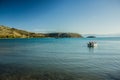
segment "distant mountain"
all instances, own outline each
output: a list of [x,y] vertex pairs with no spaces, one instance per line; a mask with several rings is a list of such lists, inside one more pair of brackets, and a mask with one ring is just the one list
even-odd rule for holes
[[42,38],[47,37],[60,38],[80,38],[83,37],[79,34],[75,33],[39,33],[29,32],[24,30],[20,30],[15,28],[12,28],[1,25],[0,28],[0,38]]
[[93,36],[98,37],[120,37],[120,34],[85,34],[82,36],[87,37],[93,35]]

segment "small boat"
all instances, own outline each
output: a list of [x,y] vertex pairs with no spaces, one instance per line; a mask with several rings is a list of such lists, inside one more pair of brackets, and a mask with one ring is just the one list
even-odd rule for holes
[[89,47],[97,47],[97,43],[95,42],[90,42],[86,45]]

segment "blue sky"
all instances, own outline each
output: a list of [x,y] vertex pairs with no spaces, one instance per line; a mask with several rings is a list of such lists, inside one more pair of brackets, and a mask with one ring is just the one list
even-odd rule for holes
[[74,32],[84,34],[116,34],[120,33],[120,0],[0,0],[0,25],[4,25],[20,29],[24,29],[29,31],[38,32]]

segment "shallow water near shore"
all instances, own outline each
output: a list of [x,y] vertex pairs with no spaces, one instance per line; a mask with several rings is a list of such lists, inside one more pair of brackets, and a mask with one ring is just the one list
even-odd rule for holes
[[[45,38],[39,39],[33,38],[35,39],[1,39],[0,42],[0,80],[120,80],[120,38],[71,38],[56,39],[54,38]],[[88,48],[86,44],[90,41],[96,41],[98,44],[98,46],[94,48]]]

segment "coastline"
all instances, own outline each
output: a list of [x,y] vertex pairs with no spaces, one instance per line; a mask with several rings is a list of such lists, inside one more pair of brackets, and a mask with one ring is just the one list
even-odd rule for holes
[[81,34],[69,32],[60,32],[46,33],[39,33],[31,32],[27,31],[14,28],[12,28],[4,26],[0,26],[0,38],[50,38],[48,37],[53,38],[82,38],[83,36]]

